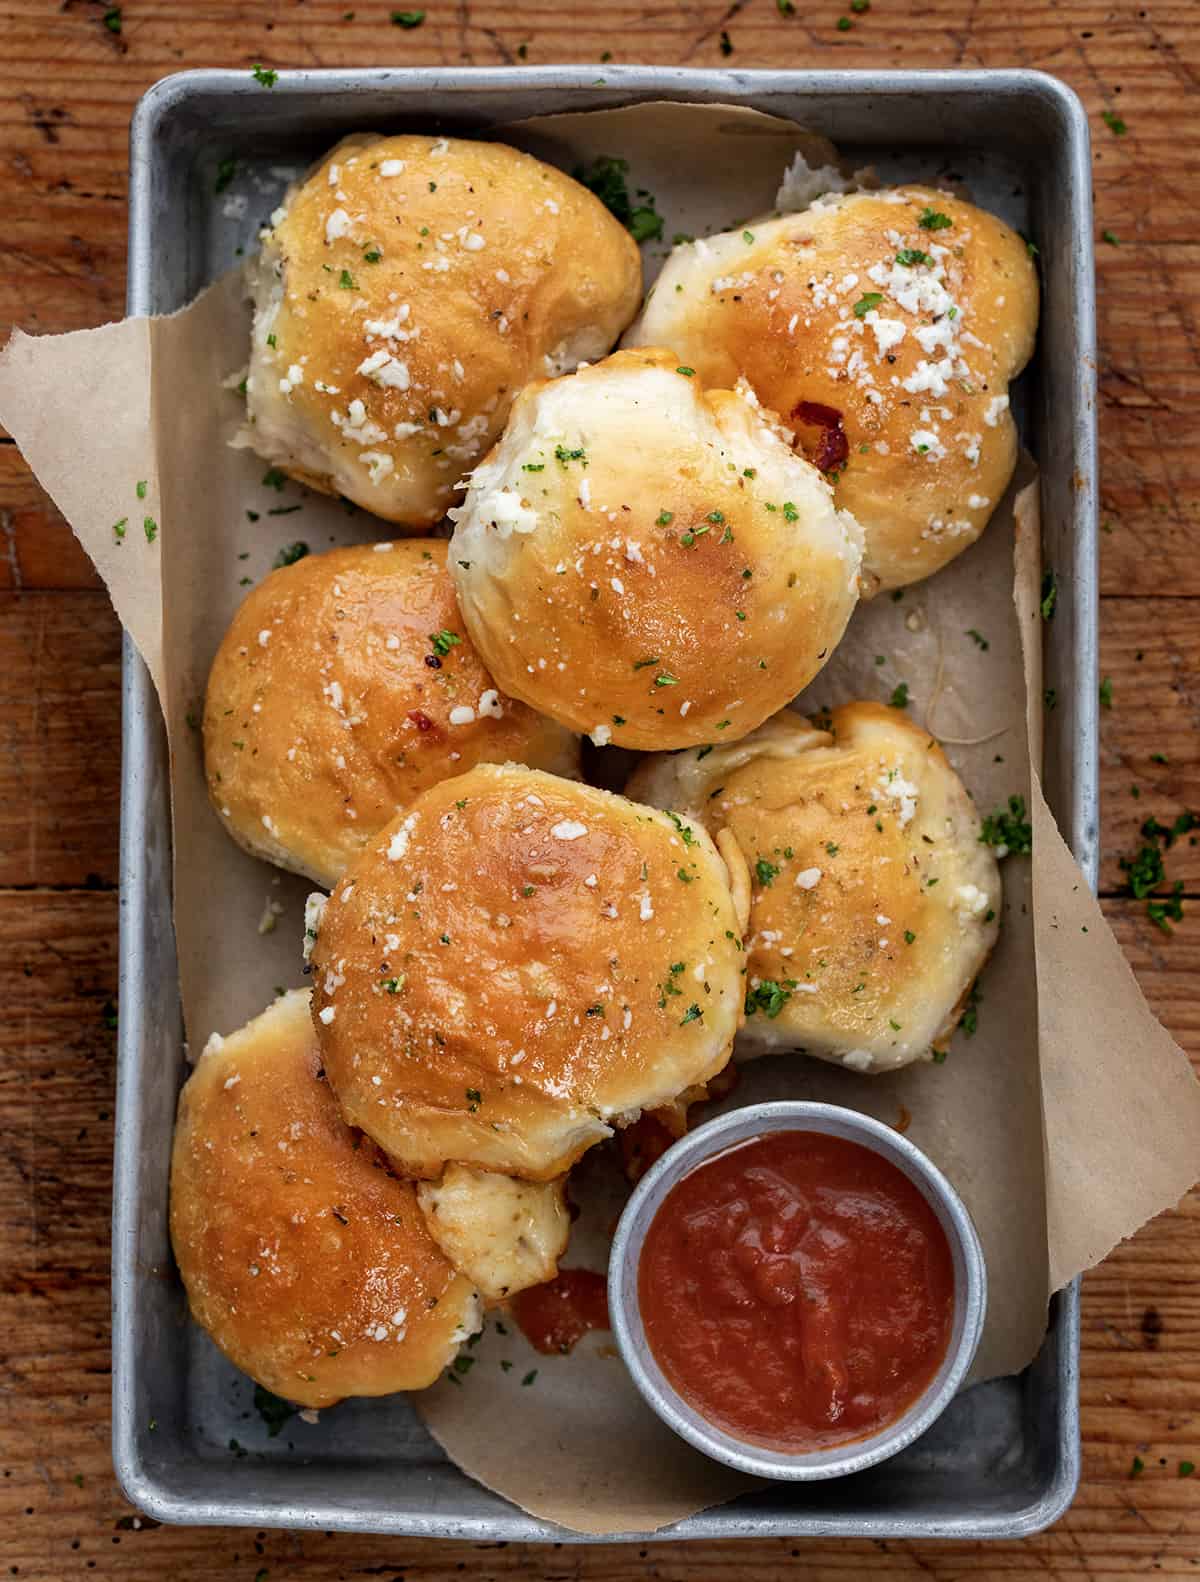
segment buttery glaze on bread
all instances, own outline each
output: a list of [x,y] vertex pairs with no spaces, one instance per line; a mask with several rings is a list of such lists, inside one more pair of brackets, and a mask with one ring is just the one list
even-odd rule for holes
[[456,1273],[428,1233],[412,1184],[393,1175],[380,1154],[342,1119],[321,1068],[306,992],[293,990],[232,1036],[211,1041],[181,1093],[172,1159],[170,1216],[172,1243],[194,1317],[235,1365],[278,1396],[314,1408],[348,1397],[423,1388],[434,1381],[479,1322],[479,1299],[469,1281]]
[[518,397],[501,441],[476,470],[456,523],[449,559],[465,621],[478,649],[503,689],[595,741],[648,750],[739,738],[788,701],[816,674],[840,638],[858,597],[859,535],[853,519],[834,508],[830,489],[815,469],[791,451],[770,415],[733,390],[710,389],[671,351],[622,352],[564,379],[528,386]]
[[248,272],[255,313],[247,391],[247,422],[238,441],[310,486],[349,498],[387,520],[425,531],[442,517],[460,478],[485,452],[501,429],[514,395],[527,380],[563,372],[608,351],[636,311],[641,291],[641,260],[634,240],[591,193],[561,172],[503,144],[409,135],[384,138],[352,137],[337,146],[283,201]]
[[482,766],[428,790],[377,836],[335,889],[315,926],[313,1012],[326,1069],[347,1119],[367,1132],[408,1175],[435,1179],[451,1163],[549,1182],[613,1128],[716,1074],[727,1061],[744,1002],[741,930],[724,863],[704,829],[604,791],[517,766]]
[[1018,445],[1007,389],[1032,354],[1038,314],[1038,280],[1024,240],[999,219],[948,193],[921,185],[827,196],[803,211],[677,247],[625,344],[671,346],[710,383],[731,384],[741,375],[796,434],[798,447],[835,480],[835,499],[860,522],[865,539],[863,596],[927,578],[978,538],[1013,475]]
[[522,761],[569,776],[578,773],[578,739],[499,691],[466,635],[445,565],[447,544],[432,539],[333,550],[276,570],[246,596],[218,652],[209,679],[204,718],[206,772],[211,802],[231,835],[250,852],[330,887],[378,830],[428,786],[483,761]]
[[735,746],[647,761],[633,775],[627,794],[695,816],[712,832],[731,831],[747,858],[753,879],[749,933],[747,1019],[738,1041],[739,1055],[794,1049],[868,1073],[894,1069],[946,1049],[970,987],[996,942],[1001,895],[998,866],[990,849],[980,842],[980,820],[968,794],[934,739],[897,710],[866,701],[834,709],[826,730],[787,710]]

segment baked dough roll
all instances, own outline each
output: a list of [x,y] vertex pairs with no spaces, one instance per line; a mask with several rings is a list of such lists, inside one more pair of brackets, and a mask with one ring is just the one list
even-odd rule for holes
[[632,777],[627,794],[695,816],[712,832],[732,832],[747,859],[752,877],[746,1021],[738,1041],[739,1055],[795,1050],[866,1072],[888,1071],[946,1050],[967,996],[997,937],[1001,889],[997,860],[980,840],[981,824],[974,805],[937,742],[900,712],[872,702],[855,702],[834,710],[827,731],[786,710],[738,745],[646,761]]
[[306,991],[291,991],[234,1035],[211,1039],[180,1096],[171,1170],[170,1221],[172,1243],[193,1315],[230,1361],[268,1389],[303,1406],[324,1407],[346,1396],[387,1394],[431,1385],[481,1319],[478,1297],[469,1280],[456,1273],[429,1235],[411,1184],[394,1176],[377,1150],[343,1121],[323,1074]]
[[484,761],[521,761],[571,777],[579,771],[578,738],[498,691],[465,632],[445,565],[447,545],[433,539],[332,550],[275,571],[247,595],[218,651],[209,679],[204,718],[206,776],[212,804],[232,837],[251,853],[330,887],[378,830],[426,787]]
[[465,1275],[488,1302],[500,1302],[531,1286],[552,1280],[569,1238],[570,1220],[565,1197],[565,1177],[551,1182],[532,1182],[451,1164],[437,1182],[420,1181],[416,1190],[429,1232],[454,1266]]
[[347,138],[288,192],[247,271],[255,305],[245,425],[237,441],[315,489],[345,496],[392,522],[425,531],[442,517],[460,479],[488,448],[502,427],[514,394],[528,379],[561,373],[608,352],[638,308],[642,277],[638,245],[592,194],[560,171],[500,143],[406,135]]
[[816,674],[841,637],[858,597],[859,533],[851,517],[834,509],[830,488],[813,467],[793,453],[772,417],[733,390],[710,389],[671,351],[621,352],[570,377],[530,386],[518,397],[501,442],[475,471],[452,538],[451,569],[470,634],[503,689],[596,741],[641,749],[676,747],[743,736],[795,695]]
[[710,383],[731,384],[741,375],[795,432],[797,446],[835,481],[836,503],[854,514],[865,534],[864,596],[927,578],[976,540],[1011,480],[1019,447],[1007,389],[1032,354],[1038,314],[1038,279],[1023,239],[994,216],[941,190],[909,185],[888,191],[830,195],[802,211],[676,247],[626,342],[671,346]]
[[744,999],[741,929],[722,858],[703,829],[610,793],[519,766],[482,766],[430,789],[379,834],[341,881],[315,921],[313,1012],[327,1072],[347,1118],[379,1143],[407,1175],[434,1179],[454,1163],[549,1182],[612,1129],[716,1074],[728,1059]]

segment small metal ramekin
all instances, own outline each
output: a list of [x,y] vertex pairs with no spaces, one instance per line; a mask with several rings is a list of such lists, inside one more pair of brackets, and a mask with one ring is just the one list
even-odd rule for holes
[[[809,1481],[854,1473],[896,1454],[929,1428],[955,1395],[972,1362],[983,1327],[986,1305],[986,1271],[978,1236],[964,1204],[944,1176],[919,1149],[885,1124],[844,1107],[797,1101],[758,1104],[731,1111],[698,1128],[671,1147],[643,1177],[625,1207],[613,1241],[608,1274],[608,1296],[612,1326],[621,1355],[642,1397],[669,1427],[703,1453],[747,1473],[778,1480]],[[898,1419],[877,1432],[841,1446],[807,1452],[776,1451],[735,1438],[697,1412],[665,1377],[647,1343],[638,1302],[638,1267],[645,1236],[654,1217],[670,1190],[701,1164],[732,1147],[775,1131],[813,1131],[859,1143],[890,1161],[918,1188],[935,1212],[951,1247],[954,1278],[954,1320],[946,1354],[931,1384]]]

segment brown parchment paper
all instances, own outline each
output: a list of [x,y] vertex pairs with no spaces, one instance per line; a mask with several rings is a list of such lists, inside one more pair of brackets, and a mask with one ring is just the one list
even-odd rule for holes
[[[1200,1171],[1200,1094],[1184,1055],[1154,1020],[1055,825],[1029,764],[1040,757],[1041,700],[1036,487],[1006,498],[980,542],[927,584],[859,607],[844,642],[800,704],[823,707],[858,696],[886,698],[905,681],[912,714],[941,738],[984,812],[1025,794],[1033,811],[1034,856],[1005,861],[1004,930],[983,979],[976,1037],[958,1036],[947,1061],[870,1079],[797,1057],[749,1062],[730,1104],[794,1095],[844,1102],[907,1128],[962,1192],[981,1230],[992,1296],[974,1381],[1021,1369],[1039,1347],[1048,1295],[1185,1192]],[[313,550],[388,537],[388,525],[292,485],[264,483],[265,463],[229,447],[241,402],[222,382],[244,362],[249,311],[230,275],[177,315],[55,337],[14,336],[0,358],[0,416],[92,557],[149,666],[164,707],[172,752],[176,920],[185,1022],[194,1047],[245,1022],[281,988],[299,983],[303,898],[311,886],[245,856],[223,832],[204,791],[197,721],[208,665],[249,579],[260,580],[283,544],[302,539]],[[704,1459],[664,1429],[636,1396],[606,1335],[588,1337],[570,1357],[536,1357],[511,1324],[491,1323],[471,1354],[476,1362],[457,1387],[444,1382],[415,1399],[433,1433],[459,1466],[531,1512],[585,1532],[652,1530],[745,1489],[748,1481]],[[600,152],[630,159],[630,186],[654,190],[670,236],[719,229],[770,207],[783,169],[799,147],[816,163],[828,162],[828,144],[753,112],[686,105],[655,105],[533,122],[510,136],[568,169]],[[578,1170],[572,1191],[583,1207],[566,1263],[601,1268],[624,1188],[603,1149]],[[147,514],[159,525],[152,543],[141,529]],[[129,526],[118,544],[111,527],[124,516]]]

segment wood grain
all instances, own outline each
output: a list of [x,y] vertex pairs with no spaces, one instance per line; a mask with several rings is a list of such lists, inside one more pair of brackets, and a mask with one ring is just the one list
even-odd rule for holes
[[[0,1179],[8,1211],[0,1220],[0,1558],[20,1578],[257,1578],[512,1579],[735,1579],[897,1577],[951,1579],[1187,1577],[1200,1571],[1200,1477],[1179,1477],[1180,1461],[1200,1463],[1200,1198],[1154,1221],[1084,1281],[1083,1486],[1071,1513],[1049,1535],[1001,1546],[789,1543],[541,1549],[140,1526],[113,1482],[108,1445],[108,1248],[115,960],[119,631],[90,565],[9,444],[0,443]],[[352,0],[128,0],[114,35],[99,0],[23,0],[0,6],[0,321],[38,332],[88,327],[120,314],[124,292],[127,124],[136,96],[167,71],[210,65],[513,64],[603,60],[699,65],[832,67],[1022,65],[1060,74],[1080,93],[1092,122],[1097,226],[1100,282],[1102,497],[1102,673],[1112,677],[1113,709],[1102,712],[1104,885],[1109,915],[1156,1012],[1200,1062],[1200,909],[1168,938],[1120,891],[1142,820],[1200,807],[1200,556],[1200,447],[1193,422],[1200,388],[1200,232],[1194,203],[1200,166],[1200,37],[1194,0],[1104,4],[1097,0],[876,0],[839,33],[840,0],[816,0],[783,17],[773,0],[663,0],[566,7],[548,0],[429,0],[425,25],[408,32],[388,23],[389,6]],[[1168,856],[1169,873],[1200,898],[1200,849],[1180,842]],[[1104,110],[1124,119],[1123,136],[1100,119]]]

